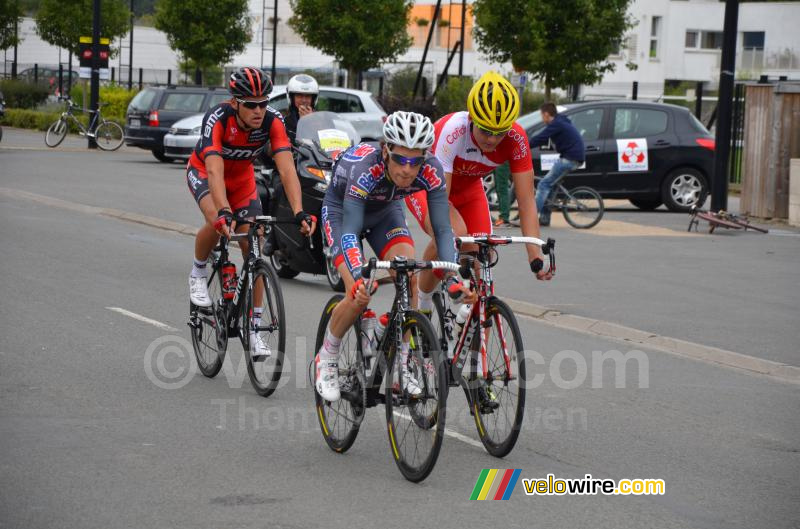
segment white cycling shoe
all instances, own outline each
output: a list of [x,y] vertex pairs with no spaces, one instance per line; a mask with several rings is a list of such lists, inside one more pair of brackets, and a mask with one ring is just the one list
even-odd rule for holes
[[189,276],[190,299],[191,303],[200,307],[210,307],[212,304],[208,291],[206,281],[207,283],[207,278],[203,277],[197,277]]
[[251,354],[253,361],[264,361],[272,355],[271,351],[267,343],[262,338],[260,334],[252,330],[249,335],[249,339]]
[[[406,367],[402,367],[401,370],[402,391],[409,396],[415,398],[422,396],[423,391],[418,381]],[[396,392],[400,392],[400,383],[395,382],[392,389]]]
[[339,385],[338,355],[328,355],[322,347],[315,358],[315,389],[322,399],[331,402],[337,402],[341,397]]

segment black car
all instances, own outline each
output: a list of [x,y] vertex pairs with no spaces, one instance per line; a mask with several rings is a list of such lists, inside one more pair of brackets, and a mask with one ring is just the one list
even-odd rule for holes
[[163,162],[170,162],[174,160],[164,154],[163,138],[170,128],[176,121],[195,114],[205,113],[208,109],[231,97],[225,88],[159,86],[145,88],[134,97],[127,109],[125,132],[125,144],[151,150],[156,159]]
[[[568,188],[586,185],[596,189],[603,197],[627,199],[641,209],[650,210],[664,204],[672,211],[689,211],[708,190],[713,168],[715,138],[686,108],[667,104],[632,101],[596,101],[559,106],[559,113],[567,116],[582,135],[586,150],[586,166],[569,174],[563,181]],[[558,153],[546,147],[532,149],[535,175],[544,175]],[[519,122],[531,139],[545,127],[537,110],[520,118]]]

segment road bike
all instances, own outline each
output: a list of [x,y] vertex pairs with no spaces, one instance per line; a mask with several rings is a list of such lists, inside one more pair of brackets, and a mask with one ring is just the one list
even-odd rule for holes
[[462,257],[462,272],[470,277],[472,288],[478,295],[478,301],[471,306],[463,324],[457,324],[457,309],[453,309],[443,283],[433,296],[435,314],[432,318],[440,341],[440,348],[447,353],[448,386],[462,386],[481,441],[487,451],[493,456],[503,457],[512,451],[519,435],[524,415],[526,374],[522,336],[517,320],[511,308],[496,296],[492,269],[499,261],[498,246],[520,243],[539,245],[549,260],[549,270],[554,274],[556,270],[554,240],[543,241],[533,237],[505,237],[491,236],[457,237],[459,247],[468,243],[477,245],[477,272],[473,256]]
[[[391,270],[394,274],[395,296],[384,333],[373,347],[371,337],[362,329],[361,316],[342,338],[338,360],[341,397],[337,402],[325,401],[313,388],[317,413],[323,437],[330,448],[339,453],[347,451],[355,441],[367,408],[385,403],[386,422],[392,455],[403,477],[413,482],[423,481],[433,469],[440,451],[444,433],[447,390],[445,367],[437,336],[428,318],[410,307],[410,277],[416,270],[433,269],[457,271],[459,267],[454,263],[434,261],[418,261],[401,257],[389,261],[378,261],[373,257],[363,269],[369,292],[377,270]],[[419,383],[422,393],[414,397],[403,389],[400,361],[404,341],[409,348],[407,369]],[[335,294],[326,304],[319,323],[315,352],[320,349],[333,311],[344,296]],[[309,365],[309,379],[314,387],[314,361]]]
[[[716,212],[699,209],[696,205],[692,207],[690,215],[690,222],[687,231],[691,232],[693,226],[699,232],[699,220],[706,220],[709,224],[709,234],[713,233],[717,227],[722,227],[735,230],[744,229],[745,231],[749,229],[763,233],[768,233],[768,229],[757,226],[752,224],[747,216],[734,214],[723,210]],[[703,196],[703,203],[705,200],[705,196]]]
[[[193,347],[200,371],[207,377],[214,378],[220,370],[225,357],[229,338],[238,336],[244,349],[248,374],[254,388],[259,395],[269,397],[275,390],[282,373],[286,335],[286,323],[284,301],[277,273],[261,252],[259,241],[260,235],[267,235],[276,223],[298,224],[295,219],[279,219],[268,216],[257,216],[249,225],[247,233],[232,233],[230,237],[221,237],[211,256],[210,273],[207,280],[208,292],[212,302],[212,307],[200,307],[190,303],[189,325],[191,332]],[[238,276],[224,273],[224,269],[229,260],[229,245],[231,241],[245,240],[249,240],[249,253]],[[271,351],[271,355],[257,355],[251,342],[251,331],[258,334]],[[253,317],[256,288],[261,288],[261,304],[262,312],[260,322],[255,327]]]
[[[102,117],[99,107],[97,111],[89,110],[90,118],[88,127],[84,127],[80,120],[75,117],[74,111],[86,112],[86,110],[76,105],[72,100],[66,98],[66,109],[57,120],[50,125],[45,134],[45,142],[47,146],[54,148],[61,144],[68,132],[71,121],[79,130],[79,134],[87,137],[94,138],[97,145],[101,150],[113,151],[119,148],[124,140],[124,132],[121,126],[113,121],[109,121]],[[100,107],[105,106],[107,103],[99,103]]]

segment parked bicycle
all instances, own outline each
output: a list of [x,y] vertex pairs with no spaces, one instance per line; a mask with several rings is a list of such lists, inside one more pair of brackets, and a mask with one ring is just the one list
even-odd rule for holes
[[[257,216],[250,226],[247,233],[231,234],[230,238],[222,237],[211,255],[211,271],[207,283],[212,306],[207,308],[190,304],[189,324],[191,331],[193,347],[200,371],[207,377],[214,378],[220,370],[225,357],[229,338],[238,336],[244,349],[247,368],[252,385],[259,395],[267,397],[274,392],[282,373],[286,335],[285,307],[278,276],[273,268],[260,252],[259,234],[268,235],[275,223],[298,223],[293,219],[282,220],[267,216]],[[234,266],[229,261],[229,242],[245,239],[249,241],[249,254],[238,277]],[[257,355],[253,346],[251,332],[257,333],[272,353],[268,356]],[[254,326],[253,315],[257,293],[260,288],[262,313],[258,325]]]
[[[74,115],[74,111],[86,112],[86,110],[78,106],[71,99],[66,98],[66,109],[61,115],[59,119],[50,125],[45,134],[45,142],[47,146],[54,148],[61,144],[68,132],[71,121],[78,129],[80,135],[94,138],[97,145],[101,150],[113,151],[119,148],[124,140],[124,132],[121,126],[113,121],[109,121],[102,117],[99,107],[97,111],[89,110],[90,118],[87,128]],[[100,107],[105,106],[107,103],[99,103]]]
[[[393,270],[396,295],[382,336],[371,337],[363,330],[360,317],[342,339],[339,356],[339,378],[341,397],[337,402],[326,401],[313,389],[319,422],[325,441],[332,450],[343,454],[354,443],[367,408],[384,403],[391,451],[399,470],[408,481],[419,482],[426,478],[434,467],[441,447],[444,432],[447,389],[445,367],[436,334],[428,318],[410,308],[410,279],[415,271],[424,269],[459,270],[455,263],[416,260],[397,257],[391,261],[377,261],[374,257],[362,271],[370,291],[377,270]],[[408,370],[419,383],[423,392],[416,397],[402,391],[400,351],[404,341],[409,343]],[[335,294],[326,304],[318,328],[316,351],[321,347],[332,311],[344,296]],[[309,367],[310,382],[314,379],[312,362]],[[385,390],[381,394],[381,387],[385,380]]]
[[480,438],[487,452],[496,457],[503,457],[511,452],[518,438],[524,415],[526,375],[522,335],[514,313],[506,303],[496,297],[492,269],[499,261],[498,246],[516,243],[537,244],[549,258],[549,269],[555,274],[555,242],[552,238],[545,241],[532,237],[502,237],[501,236],[457,237],[458,244],[470,243],[478,245],[477,258],[479,274],[475,269],[473,256],[462,259],[462,275],[470,277],[473,289],[478,292],[478,303],[460,306],[467,314],[458,309],[454,310],[443,286],[434,295],[435,316],[433,320],[440,340],[440,348],[447,353],[447,378],[449,386],[462,386]]

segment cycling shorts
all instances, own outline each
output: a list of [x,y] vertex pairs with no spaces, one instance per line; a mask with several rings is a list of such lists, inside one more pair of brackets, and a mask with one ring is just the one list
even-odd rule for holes
[[[226,178],[226,195],[235,218],[239,221],[261,215],[262,209],[255,182],[254,175],[249,179],[239,179],[230,183]],[[208,182],[208,175],[197,168],[190,165],[187,170],[187,184],[198,205],[203,198],[210,193]],[[230,184],[235,183],[235,187]]]
[[[492,234],[492,228],[491,216],[488,203],[481,180],[478,179],[459,189],[458,193],[451,192],[449,199],[451,205],[461,216],[466,224],[467,234],[474,236]],[[428,211],[426,192],[417,192],[405,198],[407,206],[422,228],[425,229],[425,221]]]

